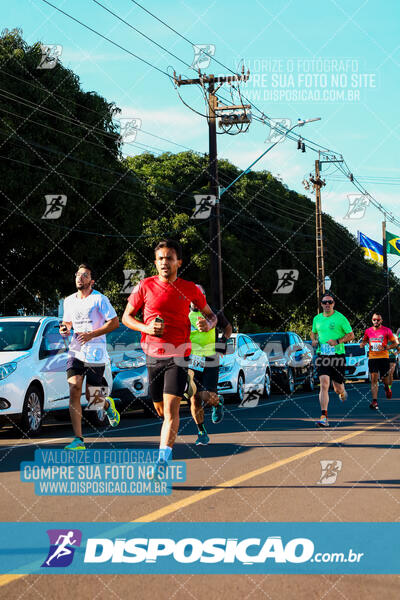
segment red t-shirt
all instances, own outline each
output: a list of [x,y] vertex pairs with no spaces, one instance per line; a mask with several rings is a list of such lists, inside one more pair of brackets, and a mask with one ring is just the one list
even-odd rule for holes
[[194,283],[178,278],[173,282],[162,282],[157,275],[140,281],[133,290],[128,300],[136,312],[143,308],[143,321],[146,325],[158,316],[163,318],[165,327],[162,337],[152,336],[142,333],[141,344],[143,349],[148,356],[159,357],[189,356],[191,351],[190,336],[190,321],[188,316],[191,301],[199,310],[203,310],[207,303],[205,296]]
[[386,347],[389,343],[395,341],[392,331],[388,328],[382,325],[377,330],[373,327],[366,329],[364,336],[363,341],[369,344],[369,358],[389,358],[389,353]]

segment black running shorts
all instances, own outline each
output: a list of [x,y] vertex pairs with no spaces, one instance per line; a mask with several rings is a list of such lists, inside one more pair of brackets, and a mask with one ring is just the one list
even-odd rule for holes
[[379,373],[379,377],[386,377],[389,373],[390,367],[390,363],[389,358],[371,358],[368,362],[369,369],[370,373]]
[[77,375],[86,376],[86,381],[87,385],[99,387],[100,386],[107,385],[107,382],[105,382],[104,375],[105,365],[93,366],[93,363],[89,364],[82,361],[74,357],[69,357],[67,363],[67,379],[73,376]]
[[345,366],[345,354],[341,354],[339,355],[317,355],[315,362],[316,367],[318,372],[318,377],[325,375],[329,376],[331,380],[335,381],[336,383],[341,384],[344,382]]
[[[210,357],[206,357],[205,364],[203,371],[193,370],[194,374],[194,381],[197,387],[197,392],[217,392],[219,371],[219,364],[216,365],[217,358],[215,355]],[[212,366],[207,366],[207,358],[209,362],[211,362]]]
[[150,396],[153,402],[163,402],[163,394],[168,394],[180,397],[183,396],[187,383],[187,367],[181,366],[176,363],[174,358],[156,358],[148,356],[146,358],[148,371]]

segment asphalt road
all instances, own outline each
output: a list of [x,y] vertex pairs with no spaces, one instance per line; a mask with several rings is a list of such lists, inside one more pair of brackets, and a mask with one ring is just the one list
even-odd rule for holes
[[[398,521],[400,514],[398,451],[400,435],[400,382],[394,382],[392,400],[386,400],[380,389],[380,411],[372,412],[368,407],[370,397],[368,384],[349,384],[349,399],[343,405],[332,392],[329,413],[330,429],[317,429],[314,422],[319,415],[317,393],[298,392],[290,398],[274,395],[254,408],[244,409],[232,404],[228,405],[224,421],[218,425],[212,425],[209,413],[206,420],[211,442],[207,447],[195,447],[195,428],[186,406],[182,407],[180,432],[173,458],[187,462],[187,482],[174,486],[172,495],[165,497],[35,497],[32,484],[20,483],[20,461],[32,460],[36,447],[62,447],[70,437],[69,425],[52,423],[45,425],[42,435],[35,440],[18,439],[14,431],[6,428],[0,431],[0,483],[2,494],[0,509],[1,521],[64,521],[259,522],[350,522],[354,521],[377,522]],[[188,575],[112,575],[100,576],[56,575],[0,576],[0,598],[54,600],[72,598],[104,600],[122,598],[206,600],[210,598],[232,599],[354,599],[399,598],[399,576],[379,575]],[[141,418],[138,414],[123,419],[118,429],[87,437],[88,447],[137,448],[156,448],[160,429],[160,421]],[[321,460],[341,461],[342,467],[334,484],[321,486]]]

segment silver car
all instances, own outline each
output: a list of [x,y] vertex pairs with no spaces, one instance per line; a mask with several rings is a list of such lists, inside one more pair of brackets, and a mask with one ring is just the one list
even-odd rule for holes
[[238,333],[231,336],[227,343],[227,351],[225,355],[221,357],[220,362],[218,386],[218,390],[224,397],[231,396],[242,402],[246,392],[255,391],[269,397],[271,392],[271,372],[268,357],[252,339],[246,334]]

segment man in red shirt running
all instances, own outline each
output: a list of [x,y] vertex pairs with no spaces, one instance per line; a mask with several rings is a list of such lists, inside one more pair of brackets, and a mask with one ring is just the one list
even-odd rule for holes
[[[187,359],[191,353],[189,309],[191,303],[195,304],[205,318],[199,319],[197,324],[199,331],[208,331],[216,326],[217,320],[209,306],[204,295],[195,284],[178,277],[178,269],[182,263],[182,252],[180,244],[172,240],[162,240],[155,249],[155,264],[159,275],[142,279],[131,293],[122,320],[127,327],[142,332],[141,344],[147,358],[150,392],[157,414],[164,419],[161,431],[159,461],[168,461],[172,455],[172,448],[176,438],[179,426],[179,407],[187,382]],[[143,321],[137,320],[136,315],[140,309],[143,313]]]
[[[378,395],[379,377],[383,378],[386,396],[389,400],[392,396],[392,392],[389,386],[389,372],[390,368],[389,355],[389,350],[396,347],[398,343],[396,338],[390,329],[382,325],[383,320],[380,314],[374,313],[372,317],[373,326],[365,330],[364,338],[360,345],[363,349],[369,343],[369,359],[368,364],[371,377],[371,387],[372,401],[369,406],[373,411],[378,409],[377,397]],[[390,341],[392,344],[388,345]]]

